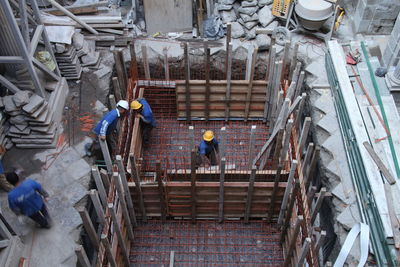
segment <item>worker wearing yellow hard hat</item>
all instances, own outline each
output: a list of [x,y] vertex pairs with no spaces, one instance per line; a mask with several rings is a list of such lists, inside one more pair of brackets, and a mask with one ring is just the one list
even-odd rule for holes
[[145,98],[138,98],[131,102],[130,105],[131,110],[140,118],[140,124],[142,132],[143,141],[146,145],[149,142],[151,130],[155,127],[156,127],[156,122],[154,118],[152,110],[149,104]]
[[213,131],[209,130],[208,130],[204,132],[203,136],[203,140],[200,142],[198,150],[199,159],[198,160],[198,165],[204,165],[205,167],[218,165],[218,155],[217,157],[219,150],[219,143],[215,137]]

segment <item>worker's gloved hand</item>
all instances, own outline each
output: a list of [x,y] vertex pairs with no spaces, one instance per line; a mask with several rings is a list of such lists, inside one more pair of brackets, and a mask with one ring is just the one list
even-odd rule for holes
[[107,140],[106,139],[106,136],[99,136],[99,138],[103,141]]

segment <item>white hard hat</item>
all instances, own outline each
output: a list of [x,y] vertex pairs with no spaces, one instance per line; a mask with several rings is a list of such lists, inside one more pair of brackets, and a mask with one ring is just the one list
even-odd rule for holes
[[119,107],[120,107],[126,110],[129,110],[129,106],[128,102],[124,100],[120,100],[120,102],[119,100],[116,106]]

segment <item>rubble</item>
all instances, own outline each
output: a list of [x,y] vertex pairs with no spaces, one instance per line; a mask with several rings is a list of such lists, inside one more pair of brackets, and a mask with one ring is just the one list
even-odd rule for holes
[[244,29],[243,28],[240,23],[236,22],[233,22],[231,28],[231,32],[232,38],[236,38],[235,39],[242,37],[245,33]]
[[272,14],[271,10],[268,6],[264,6],[264,7],[260,9],[258,13],[259,19],[260,24],[264,27],[265,27],[273,21],[275,17]]
[[256,37],[256,43],[259,51],[261,51],[269,49],[271,41],[271,37],[266,34],[258,34]]

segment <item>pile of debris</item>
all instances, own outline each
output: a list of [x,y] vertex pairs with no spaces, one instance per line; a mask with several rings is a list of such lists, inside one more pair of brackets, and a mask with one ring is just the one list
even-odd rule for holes
[[10,138],[12,143],[16,144],[16,147],[23,148],[55,148],[57,141],[60,127],[60,123],[66,98],[68,94],[68,86],[66,81],[63,77],[59,82],[52,83],[52,86],[46,86],[46,90],[50,88],[53,90],[50,94],[48,102],[43,97],[26,90],[20,91],[12,95],[5,96],[1,98],[1,103],[5,113],[10,116],[8,123],[6,135]]
[[273,0],[247,0],[243,1],[237,0],[218,0],[214,9],[214,15],[219,16],[224,24],[231,23],[232,27],[232,38],[240,38],[244,37],[248,40],[257,39],[257,43],[259,43],[259,47],[267,47],[266,43],[271,42],[267,34],[257,34],[257,30],[261,29],[264,30],[272,30],[278,26],[278,22],[273,20],[276,18],[273,15],[271,9]]

